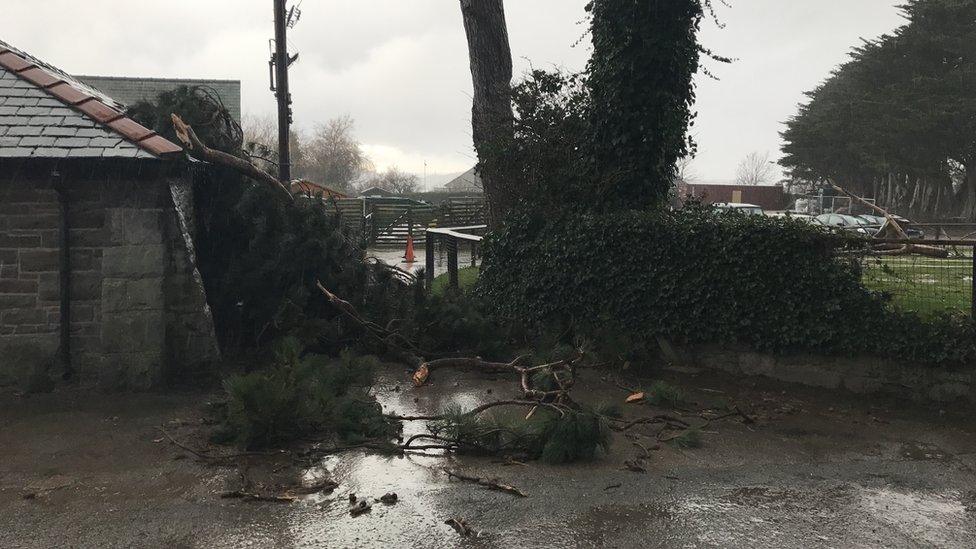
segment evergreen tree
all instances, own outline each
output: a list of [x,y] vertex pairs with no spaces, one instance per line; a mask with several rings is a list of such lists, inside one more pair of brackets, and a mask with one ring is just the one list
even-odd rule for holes
[[901,8],[908,22],[893,33],[868,42],[852,51],[851,60],[836,70],[826,82],[807,95],[810,99],[786,125],[783,165],[796,177],[813,181],[831,180],[878,199],[882,204],[917,215],[932,216],[960,215],[968,219],[976,218],[976,34],[976,0],[912,0]]

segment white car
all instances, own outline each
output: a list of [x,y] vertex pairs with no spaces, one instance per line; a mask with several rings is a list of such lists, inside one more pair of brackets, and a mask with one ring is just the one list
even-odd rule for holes
[[743,213],[747,215],[756,215],[760,216],[765,215],[764,210],[759,206],[751,204],[739,203],[716,203],[711,205],[716,213],[722,213],[732,211]]

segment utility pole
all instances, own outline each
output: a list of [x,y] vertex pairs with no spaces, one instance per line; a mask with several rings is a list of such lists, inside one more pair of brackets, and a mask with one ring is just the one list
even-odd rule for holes
[[291,20],[295,10],[291,13],[286,13],[286,0],[274,0],[275,49],[270,63],[273,69],[273,78],[271,90],[275,92],[278,108],[278,162],[279,166],[278,179],[286,183],[291,181],[291,168],[289,144],[290,130],[290,125],[292,121],[291,96],[289,91],[288,74],[289,65],[298,57],[290,58],[287,51],[287,28],[295,23]]

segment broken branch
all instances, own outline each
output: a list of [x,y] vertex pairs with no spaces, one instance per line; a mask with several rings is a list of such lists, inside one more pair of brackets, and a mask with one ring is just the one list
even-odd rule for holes
[[209,147],[200,140],[193,129],[174,113],[171,118],[177,136],[183,145],[188,154],[194,158],[213,164],[221,165],[232,169],[250,178],[268,186],[293,202],[294,197],[285,183],[280,181],[270,174],[259,168],[249,161],[239,157]]
[[500,491],[520,497],[528,497],[525,493],[515,487],[486,479],[467,475],[453,471],[445,470],[449,478],[455,478],[462,481],[474,483],[492,490]]

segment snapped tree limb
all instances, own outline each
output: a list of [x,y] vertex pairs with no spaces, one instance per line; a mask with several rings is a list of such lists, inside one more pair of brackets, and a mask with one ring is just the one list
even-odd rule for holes
[[294,197],[285,182],[280,181],[275,177],[256,166],[246,159],[211,148],[202,142],[191,127],[182,120],[175,112],[171,118],[177,136],[187,153],[194,158],[210,163],[227,167],[263,184],[268,186],[290,201],[294,202]]

